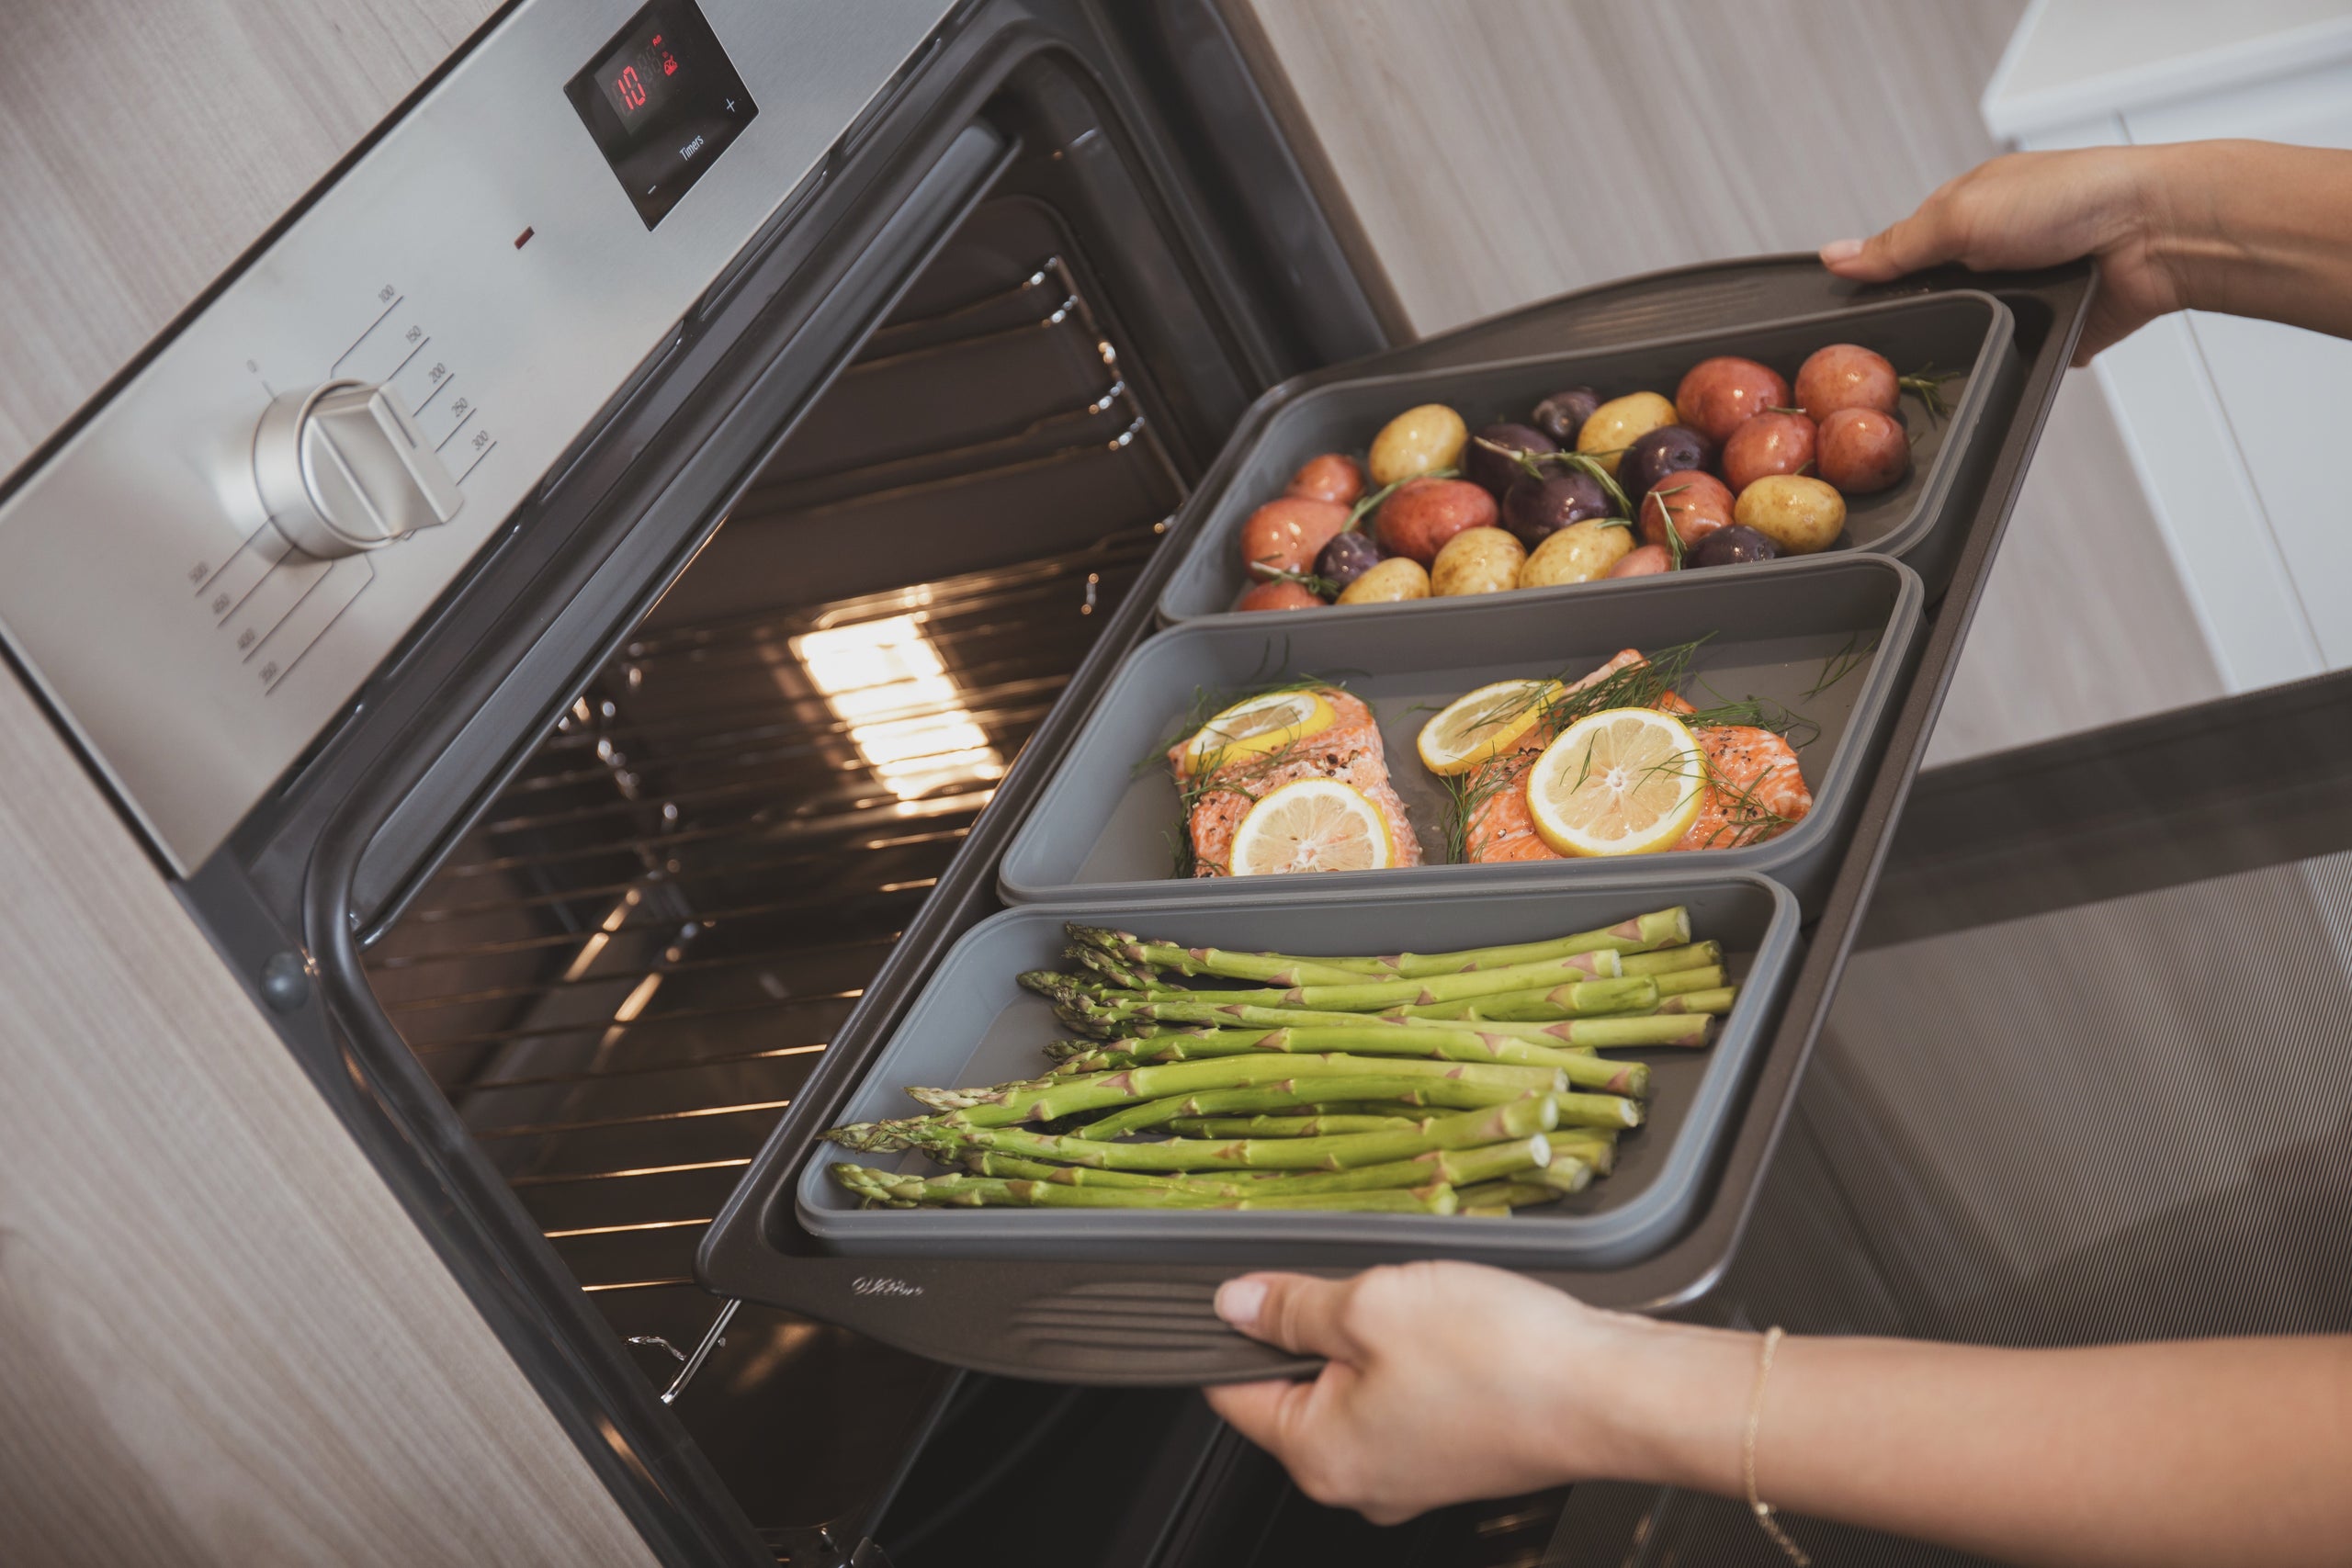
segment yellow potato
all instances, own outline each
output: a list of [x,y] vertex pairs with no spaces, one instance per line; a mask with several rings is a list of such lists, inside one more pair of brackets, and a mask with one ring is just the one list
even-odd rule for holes
[[1515,537],[1498,527],[1478,527],[1464,530],[1452,537],[1439,552],[1430,573],[1433,596],[1455,596],[1502,592],[1515,587],[1527,554]]
[[1589,518],[1553,534],[1540,543],[1521,569],[1517,586],[1530,588],[1577,583],[1600,579],[1635,547],[1632,529]]
[[1430,576],[1419,563],[1400,556],[1379,561],[1341,592],[1337,602],[1341,605],[1403,602],[1430,597]]
[[1651,392],[1635,392],[1600,404],[1583,424],[1577,440],[1577,451],[1595,457],[1612,476],[1616,473],[1623,448],[1648,432],[1678,422],[1676,405],[1666,397]]
[[1406,479],[1457,467],[1469,434],[1463,417],[1448,406],[1431,403],[1412,408],[1395,417],[1377,434],[1370,448],[1367,468],[1374,486],[1384,486]]
[[1806,475],[1772,475],[1755,479],[1740,492],[1734,508],[1735,522],[1758,530],[1792,555],[1815,553],[1831,546],[1842,529],[1846,515],[1845,502],[1839,492],[1826,481]]

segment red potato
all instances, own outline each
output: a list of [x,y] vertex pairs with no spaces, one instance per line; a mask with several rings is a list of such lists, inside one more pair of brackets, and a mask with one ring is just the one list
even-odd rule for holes
[[1816,458],[1818,434],[1814,422],[1803,414],[1770,412],[1758,414],[1736,429],[1723,449],[1721,463],[1724,480],[1736,496],[1761,477],[1796,473]]
[[1892,414],[1898,406],[1900,390],[1894,367],[1883,355],[1855,344],[1835,344],[1817,350],[1801,367],[1793,388],[1797,405],[1817,423],[1826,422],[1833,412],[1846,409],[1864,409]]
[[1273,581],[1256,584],[1242,594],[1236,606],[1238,611],[1276,611],[1323,607],[1326,602],[1301,584],[1290,581]]
[[1910,469],[1911,457],[1907,433],[1898,419],[1880,410],[1850,407],[1835,412],[1820,425],[1817,473],[1844,494],[1864,494],[1884,490],[1901,482]]
[[1663,547],[1666,543],[1667,511],[1670,513],[1683,549],[1690,549],[1708,535],[1733,524],[1735,499],[1731,490],[1713,476],[1698,470],[1686,470],[1661,477],[1641,505],[1640,532],[1645,543]]
[[1606,573],[1608,579],[1629,578],[1664,573],[1673,569],[1669,554],[1663,545],[1646,544],[1636,547],[1617,561]]
[[1323,454],[1308,459],[1294,475],[1284,493],[1288,496],[1347,504],[1355,502],[1363,492],[1364,478],[1361,467],[1350,457],[1339,454]]
[[1246,568],[1253,577],[1270,577],[1281,572],[1308,572],[1325,545],[1346,525],[1350,508],[1336,502],[1287,496],[1260,506],[1244,524],[1240,532],[1241,555]]
[[1376,539],[1384,552],[1430,566],[1448,540],[1469,528],[1496,526],[1498,512],[1495,498],[1481,487],[1464,480],[1419,478],[1405,482],[1382,503],[1375,516]]
[[1680,423],[1697,430],[1720,447],[1736,429],[1766,408],[1790,405],[1788,382],[1770,367],[1754,360],[1733,356],[1715,356],[1698,363],[1681,379],[1674,400]]

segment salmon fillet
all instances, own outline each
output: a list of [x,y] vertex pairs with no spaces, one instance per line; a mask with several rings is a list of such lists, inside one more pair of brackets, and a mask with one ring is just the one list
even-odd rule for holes
[[[1762,728],[1734,726],[1698,728],[1692,732],[1708,758],[1710,782],[1692,826],[1674,851],[1739,847],[1764,841],[1802,819],[1811,810],[1812,797],[1802,778],[1796,755],[1784,738]],[[1539,727],[1518,749],[1485,765],[1474,777],[1474,790],[1483,795],[1472,811],[1464,833],[1464,859],[1475,864],[1562,859],[1537,833],[1526,799],[1524,776],[1553,736]],[[1628,649],[1570,689],[1580,689],[1640,660],[1640,654]],[[1660,710],[1684,716],[1697,711],[1686,699],[1668,692],[1651,705]]]
[[[1231,849],[1241,821],[1257,800],[1282,785],[1305,778],[1328,777],[1350,784],[1373,802],[1387,825],[1399,867],[1423,863],[1419,840],[1387,774],[1383,739],[1372,712],[1361,699],[1334,687],[1317,689],[1336,716],[1332,727],[1277,755],[1279,761],[1250,756],[1209,773],[1187,822],[1197,878],[1230,874]],[[1170,764],[1182,777],[1183,741],[1169,750]]]
[[1814,800],[1801,776],[1797,756],[1783,737],[1765,729],[1745,726],[1704,727],[1692,731],[1707,756],[1710,782],[1692,826],[1674,849],[1679,851],[1737,847],[1761,842],[1784,830],[1809,813]]

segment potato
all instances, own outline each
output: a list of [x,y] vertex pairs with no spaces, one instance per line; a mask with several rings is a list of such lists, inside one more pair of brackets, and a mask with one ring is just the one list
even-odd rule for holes
[[1253,612],[1301,609],[1323,606],[1327,603],[1308,588],[1292,581],[1273,581],[1256,584],[1241,595],[1235,607],[1238,611]]
[[1383,486],[1423,474],[1457,467],[1468,437],[1467,426],[1459,413],[1443,404],[1419,405],[1396,416],[1377,434],[1370,448],[1367,467],[1374,486]]
[[1657,393],[1637,392],[1603,402],[1582,425],[1577,439],[1577,451],[1595,457],[1613,477],[1623,449],[1650,431],[1678,423],[1676,404]]
[[1523,547],[1507,531],[1490,526],[1468,529],[1453,536],[1439,552],[1430,576],[1433,596],[1456,596],[1503,592],[1517,586],[1520,571],[1527,557]]
[[1465,480],[1418,478],[1402,484],[1380,506],[1374,518],[1376,541],[1386,554],[1406,556],[1426,566],[1432,566],[1445,543],[1467,529],[1492,527],[1497,522],[1499,511],[1490,492]]
[[1337,602],[1342,605],[1402,602],[1430,597],[1430,576],[1419,563],[1403,557],[1386,558],[1374,565],[1342,591]]
[[1834,486],[1824,480],[1807,476],[1773,474],[1756,480],[1740,492],[1735,506],[1735,522],[1758,530],[1792,555],[1815,553],[1829,547],[1843,528],[1846,513],[1845,502]]
[[1668,550],[1661,545],[1646,544],[1635,547],[1611,568],[1606,575],[1610,580],[1666,573],[1673,568]]
[[1578,522],[1546,537],[1526,559],[1519,575],[1518,587],[1530,588],[1578,583],[1600,579],[1634,547],[1631,528],[1608,525],[1596,519]]

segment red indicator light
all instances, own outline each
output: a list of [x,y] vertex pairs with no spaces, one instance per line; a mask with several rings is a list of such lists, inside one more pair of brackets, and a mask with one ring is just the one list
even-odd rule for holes
[[678,67],[673,56],[666,53],[662,56],[662,73],[666,76],[674,74]]
[[514,248],[519,250],[533,238],[535,231],[534,227],[526,227],[516,238],[514,242]]

